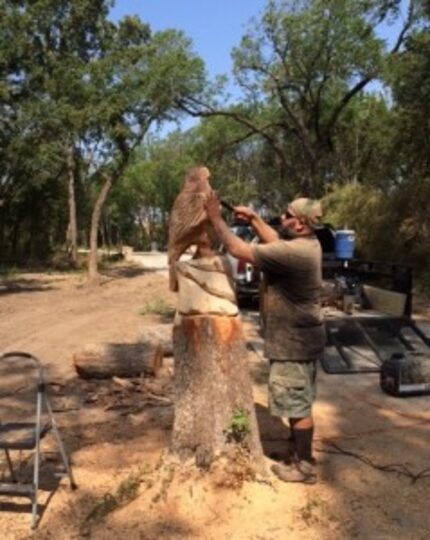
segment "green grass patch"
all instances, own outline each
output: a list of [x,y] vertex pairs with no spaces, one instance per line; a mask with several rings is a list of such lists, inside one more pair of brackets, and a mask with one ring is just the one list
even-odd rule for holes
[[5,266],[0,266],[0,278],[7,280],[16,278],[22,271],[18,267],[14,266],[7,267]]
[[250,432],[250,428],[248,415],[246,411],[241,407],[236,407],[233,411],[229,426],[227,430],[227,440],[231,442],[243,443],[246,438]]
[[155,298],[145,303],[143,307],[139,310],[139,314],[143,316],[148,315],[159,315],[163,317],[173,317],[175,313],[175,308],[171,304],[167,303],[164,299],[160,298]]

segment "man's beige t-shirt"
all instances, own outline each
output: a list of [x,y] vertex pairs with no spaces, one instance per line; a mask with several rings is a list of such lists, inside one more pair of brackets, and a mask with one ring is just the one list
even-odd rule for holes
[[265,356],[270,359],[281,360],[307,361],[318,357],[323,351],[326,339],[320,303],[322,279],[322,255],[320,243],[314,235],[287,240],[280,240],[255,246],[254,252],[258,267],[263,271],[266,285],[265,297],[266,315],[265,340]]

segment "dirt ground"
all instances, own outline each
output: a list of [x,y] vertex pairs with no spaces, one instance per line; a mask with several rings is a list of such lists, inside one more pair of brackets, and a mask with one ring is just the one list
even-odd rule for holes
[[[398,399],[384,395],[378,387],[378,374],[328,375],[320,370],[317,402],[315,407],[316,429],[315,456],[317,460],[319,481],[315,486],[285,484],[272,477],[267,481],[245,482],[240,489],[230,489],[205,472],[196,473],[189,468],[158,466],[167,451],[172,424],[171,381],[172,367],[169,361],[159,380],[133,381],[135,390],[120,387],[111,381],[82,381],[75,376],[71,356],[88,344],[131,344],[152,324],[170,324],[149,312],[148,306],[174,305],[175,296],[167,291],[167,281],[164,275],[130,265],[121,264],[110,269],[99,288],[88,289],[81,274],[25,274],[0,280],[0,351],[21,350],[31,352],[42,360],[52,386],[53,402],[57,398],[56,418],[71,457],[78,490],[69,490],[67,479],[53,480],[52,473],[58,464],[50,435],[44,442],[47,457],[42,466],[40,497],[42,516],[38,529],[32,534],[29,528],[29,505],[25,499],[0,498],[0,532],[3,539],[130,539],[281,540],[288,539],[428,539],[430,527],[430,397]],[[288,430],[268,414],[266,388],[268,369],[262,355],[256,312],[245,312],[243,318],[249,349],[249,360],[261,437],[269,467],[274,456],[285,450]],[[430,320],[429,303],[419,301],[417,316]],[[0,460],[0,471],[4,472],[5,464]]]

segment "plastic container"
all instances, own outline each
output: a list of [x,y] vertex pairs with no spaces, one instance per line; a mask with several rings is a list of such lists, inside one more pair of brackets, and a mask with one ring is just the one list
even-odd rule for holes
[[336,230],[335,248],[336,258],[344,260],[349,260],[353,258],[355,247],[355,230]]

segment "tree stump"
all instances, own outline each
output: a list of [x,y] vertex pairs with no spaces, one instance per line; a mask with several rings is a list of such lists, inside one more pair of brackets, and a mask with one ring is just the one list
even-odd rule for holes
[[[247,360],[248,356],[242,325],[235,302],[226,260],[220,257],[215,257],[176,264],[179,286],[178,311],[173,330],[173,341],[175,364],[175,414],[171,450],[182,459],[193,457],[199,467],[208,467],[220,457],[231,455],[232,447],[241,448],[249,457],[249,461],[257,471],[263,471],[263,457],[256,417],[249,368]],[[190,288],[196,290],[190,295]],[[205,313],[201,311],[203,305]]]

